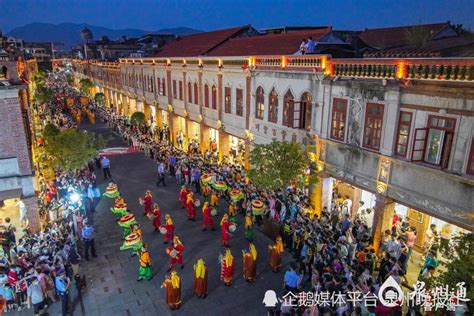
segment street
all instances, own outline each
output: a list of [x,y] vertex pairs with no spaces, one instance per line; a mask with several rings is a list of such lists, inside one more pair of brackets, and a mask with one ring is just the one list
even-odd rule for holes
[[[87,276],[87,288],[82,292],[82,302],[74,288],[71,293],[74,315],[232,315],[265,315],[266,311],[262,302],[266,290],[273,289],[279,294],[283,291],[283,275],[290,261],[288,253],[284,254],[282,270],[278,273],[274,273],[269,269],[268,260],[267,245],[274,242],[254,228],[254,240],[258,253],[257,282],[250,284],[242,278],[242,249],[247,248],[241,224],[230,240],[231,249],[235,259],[234,284],[227,288],[220,279],[220,266],[217,258],[222,251],[220,229],[202,232],[202,214],[199,207],[197,222],[186,221],[186,212],[179,203],[178,198],[179,187],[173,177],[166,177],[167,188],[156,187],[156,163],[141,152],[110,157],[112,175],[130,209],[135,215],[142,228],[144,241],[148,246],[152,261],[154,277],[151,281],[137,282],[138,262],[137,257],[131,257],[131,251],[119,251],[123,231],[115,222],[114,216],[109,210],[113,203],[112,199],[102,198],[97,208],[94,220],[95,238],[98,257],[81,263],[81,272]],[[165,213],[170,213],[175,225],[175,234],[179,236],[185,247],[184,256],[185,269],[178,271],[182,281],[182,307],[177,311],[170,311],[164,301],[164,290],[160,288],[169,265],[169,258],[166,254],[163,235],[154,231],[151,222],[143,214],[143,207],[139,205],[138,198],[144,195],[145,190],[152,190],[153,200],[161,206],[163,223]],[[208,296],[204,299],[199,299],[192,294],[193,278],[193,265],[200,256],[204,259],[209,269]],[[95,125],[83,124],[83,128],[111,138],[107,147],[123,146],[122,140],[108,129],[105,124],[99,123]],[[52,315],[56,315],[60,312],[61,304],[55,302],[47,311]],[[105,186],[101,170],[97,170],[97,175],[102,192]],[[217,227],[221,215],[213,218]],[[238,224],[242,223],[242,216],[238,216]]]

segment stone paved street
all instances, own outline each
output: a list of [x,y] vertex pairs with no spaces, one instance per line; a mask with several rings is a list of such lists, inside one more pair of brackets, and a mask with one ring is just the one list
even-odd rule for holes
[[[150,281],[137,282],[138,262],[137,257],[130,257],[130,251],[120,251],[122,229],[115,223],[114,216],[109,210],[113,203],[111,199],[102,198],[97,208],[95,219],[97,258],[81,264],[82,273],[87,274],[87,289],[82,292],[82,302],[74,289],[71,294],[71,298],[74,302],[74,315],[226,315],[265,315],[266,311],[262,302],[266,290],[271,289],[282,295],[283,274],[290,261],[289,255],[285,253],[283,270],[276,274],[269,269],[266,247],[272,241],[255,228],[254,239],[258,253],[258,281],[252,284],[245,282],[242,276],[242,250],[246,245],[241,224],[231,239],[231,248],[236,261],[234,283],[229,289],[220,280],[220,266],[218,262],[218,255],[223,249],[221,245],[220,230],[201,232],[201,210],[195,223],[186,220],[186,211],[182,209],[178,201],[178,187],[173,177],[167,177],[167,188],[156,188],[156,165],[154,161],[140,153],[125,155],[110,157],[112,176],[117,183],[126,202],[142,226],[144,240],[148,245],[153,264],[154,278]],[[168,268],[169,258],[166,254],[162,235],[154,231],[150,220],[145,218],[137,199],[148,189],[152,191],[154,201],[160,204],[162,211],[162,221],[166,212],[170,213],[175,225],[175,232],[181,239],[185,247],[184,255],[185,267],[178,271],[182,279],[182,308],[172,313],[164,302],[164,290],[160,288]],[[192,278],[193,266],[198,257],[203,257],[209,267],[208,296],[205,300],[196,298],[192,293]],[[123,146],[121,140],[109,131],[104,124],[83,126],[84,128],[112,137],[108,147]],[[60,303],[55,303],[47,311],[52,315],[60,314]],[[98,173],[98,179],[104,189],[102,174]],[[241,223],[243,217],[239,217],[237,222]]]

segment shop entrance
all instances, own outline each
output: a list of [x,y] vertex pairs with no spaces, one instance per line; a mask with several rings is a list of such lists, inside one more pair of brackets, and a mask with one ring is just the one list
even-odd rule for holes
[[229,136],[229,156],[228,156],[231,163],[243,166],[244,162],[245,147],[244,140],[234,136],[230,135]]
[[176,145],[179,149],[186,150],[188,145],[188,141],[186,133],[186,119],[183,117],[179,116],[178,115],[174,121],[175,125],[176,124],[174,127],[175,133]]

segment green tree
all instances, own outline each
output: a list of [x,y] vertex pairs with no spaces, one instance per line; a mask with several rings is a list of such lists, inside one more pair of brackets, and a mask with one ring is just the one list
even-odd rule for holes
[[466,233],[452,239],[455,245],[456,246],[450,248],[446,256],[451,259],[444,267],[439,275],[427,280],[426,289],[433,289],[437,286],[444,286],[448,285],[449,289],[453,288],[456,289],[458,283],[464,282],[466,289],[466,298],[470,298],[472,300],[467,304],[471,313],[474,309],[474,304],[473,300],[474,296],[474,233]]
[[134,112],[131,117],[131,122],[133,125],[137,125],[140,126],[145,125],[146,121],[145,118],[145,114],[142,112],[137,111],[139,112]]
[[71,128],[63,130],[58,134],[49,138],[45,149],[49,157],[48,164],[51,168],[59,168],[66,171],[71,171],[75,169],[80,168],[87,164],[88,161],[97,155],[97,151],[105,147],[105,140],[99,135],[92,133]]
[[50,103],[53,97],[53,92],[50,88],[45,86],[44,84],[40,83],[41,84],[37,84],[33,98],[34,101],[40,104],[49,103]]
[[43,132],[43,136],[45,140],[47,140],[59,134],[60,132],[60,130],[53,124],[49,123],[44,127]]
[[42,71],[37,71],[33,77],[33,80],[36,85],[44,85],[44,82],[47,76],[48,75],[44,72]]
[[80,89],[80,91],[87,96],[89,96],[94,85],[92,81],[91,80],[87,78],[84,78],[79,81]]
[[96,103],[99,105],[103,106],[105,103],[105,95],[103,93],[99,92],[100,93],[96,93],[94,97]]
[[304,177],[308,164],[308,160],[307,151],[300,144],[287,142],[273,141],[269,144],[264,144],[258,145],[251,151],[249,160],[250,164],[249,176],[257,188],[274,190],[280,188],[284,188],[294,181],[301,183],[301,178]]
[[74,76],[70,73],[69,72],[66,76],[67,82],[70,86],[73,86],[74,82]]

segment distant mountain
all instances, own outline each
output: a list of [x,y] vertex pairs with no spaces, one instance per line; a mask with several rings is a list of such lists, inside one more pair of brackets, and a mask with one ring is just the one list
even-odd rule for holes
[[58,25],[46,23],[31,23],[24,26],[13,29],[6,35],[22,39],[29,42],[51,42],[64,43],[66,49],[74,46],[81,42],[80,31],[85,27],[89,28],[92,32],[95,40],[99,39],[103,36],[108,36],[110,40],[120,39],[122,36],[131,37],[139,37],[146,33],[172,33],[178,35],[185,35],[202,32],[203,31],[192,29],[193,28],[182,27],[163,29],[156,31],[148,31],[136,29],[122,29],[116,30],[108,28],[86,24],[64,23],[58,24]]

